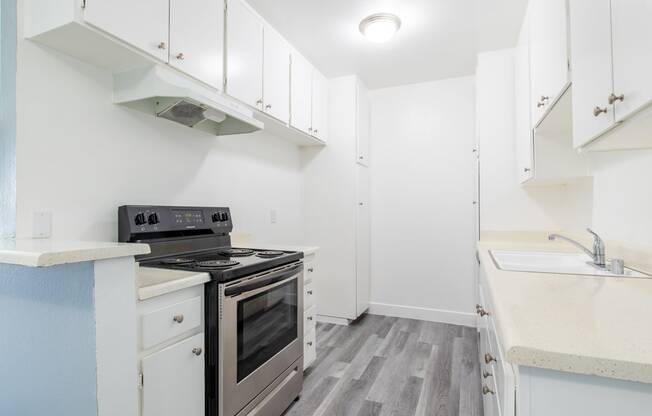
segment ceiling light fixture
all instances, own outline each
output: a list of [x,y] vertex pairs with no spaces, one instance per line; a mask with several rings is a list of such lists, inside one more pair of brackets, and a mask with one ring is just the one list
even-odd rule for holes
[[382,43],[390,40],[401,27],[401,20],[395,15],[387,13],[377,13],[369,16],[362,20],[359,26],[360,32],[369,40],[376,43]]

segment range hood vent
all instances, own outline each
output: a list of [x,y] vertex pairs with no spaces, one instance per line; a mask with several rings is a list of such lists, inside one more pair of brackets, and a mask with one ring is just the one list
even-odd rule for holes
[[250,133],[261,129],[265,126],[253,117],[253,111],[221,94],[181,76],[170,69],[159,66],[134,70],[114,75],[114,103],[126,106],[133,109],[215,135],[226,135]]

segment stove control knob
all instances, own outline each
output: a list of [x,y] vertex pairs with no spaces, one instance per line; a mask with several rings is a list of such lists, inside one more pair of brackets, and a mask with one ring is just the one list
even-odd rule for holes
[[227,212],[222,212],[221,211],[220,216],[221,221],[227,221],[229,220],[229,216]]
[[211,217],[213,222],[219,222],[220,220],[220,213],[213,213]]
[[155,212],[148,216],[148,222],[150,225],[154,225],[160,223],[160,220],[158,214]]
[[139,213],[135,216],[134,220],[136,225],[144,225],[147,221],[144,213]]

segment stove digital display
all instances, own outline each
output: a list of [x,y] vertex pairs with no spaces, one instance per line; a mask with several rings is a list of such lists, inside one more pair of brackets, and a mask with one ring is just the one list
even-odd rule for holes
[[202,210],[172,210],[173,219],[176,224],[187,225],[196,225],[204,223],[204,218]]

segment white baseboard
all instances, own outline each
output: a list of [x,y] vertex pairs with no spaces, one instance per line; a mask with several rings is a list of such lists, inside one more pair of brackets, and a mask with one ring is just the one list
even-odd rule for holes
[[347,326],[350,324],[351,320],[344,318],[330,316],[324,315],[317,315],[316,320],[319,322],[326,323],[330,323],[338,325],[343,325]]
[[475,314],[429,308],[409,306],[370,302],[369,314],[390,316],[402,318],[416,319],[420,320],[445,323],[470,327],[476,327],[476,319]]

